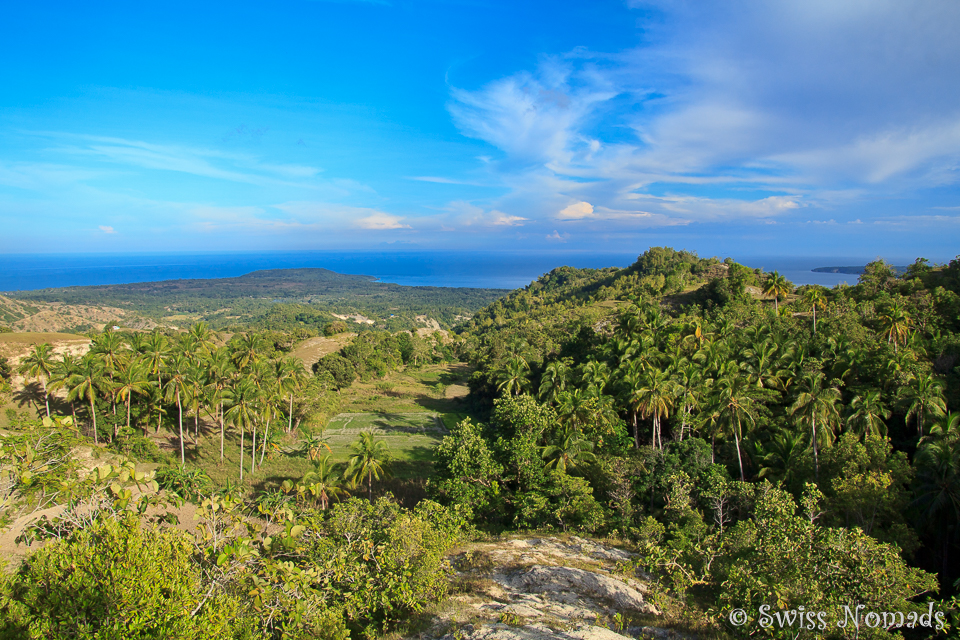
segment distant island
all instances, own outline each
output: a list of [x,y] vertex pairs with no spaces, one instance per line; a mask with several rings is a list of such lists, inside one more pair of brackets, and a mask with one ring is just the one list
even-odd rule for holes
[[[863,274],[865,270],[865,266],[831,266],[827,267],[820,267],[812,269],[813,272],[824,273],[850,274],[857,275]],[[907,266],[893,266],[892,269],[898,274],[903,273],[907,270]]]

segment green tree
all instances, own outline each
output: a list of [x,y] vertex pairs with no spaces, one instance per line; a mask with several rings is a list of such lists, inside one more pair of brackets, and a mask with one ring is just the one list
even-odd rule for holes
[[[819,468],[818,441],[831,442],[834,431],[839,422],[840,416],[837,406],[842,396],[836,388],[824,385],[824,375],[819,372],[805,376],[801,382],[800,389],[793,404],[789,408],[790,414],[794,416],[801,425],[809,426],[811,433],[811,443],[813,448],[814,458],[815,476],[819,481]],[[820,428],[818,433],[818,423]]]
[[595,444],[584,438],[574,428],[568,428],[560,431],[554,443],[543,447],[541,457],[547,461],[547,467],[555,469],[565,474],[568,469],[573,469],[584,463],[589,463],[596,460],[596,456],[593,452]]
[[224,419],[240,429],[240,481],[243,482],[244,433],[248,429],[254,428],[259,417],[259,399],[260,391],[254,381],[248,377],[242,376],[235,380],[234,384],[224,390],[225,407],[228,407]]
[[184,353],[176,352],[168,363],[166,369],[167,382],[164,386],[167,401],[175,400],[178,410],[179,439],[181,455],[181,466],[185,466],[185,450],[183,426],[183,400],[189,393],[190,364]]
[[887,338],[887,342],[893,344],[895,352],[897,352],[901,344],[905,343],[910,333],[913,322],[911,316],[901,302],[897,301],[889,306],[879,317],[882,329]]
[[930,374],[921,374],[910,378],[908,386],[901,389],[902,402],[907,406],[906,420],[915,417],[919,433],[923,437],[924,417],[929,416],[943,416],[946,412],[946,405],[943,395],[943,384]]
[[[119,370],[114,383],[114,390],[119,400],[125,402],[127,419],[127,429],[130,429],[131,402],[133,394],[146,395],[150,392],[151,384],[148,378],[148,372],[147,363],[139,359],[127,361]],[[145,437],[147,434],[147,428],[144,424],[143,429]],[[118,436],[115,429],[114,437]]]
[[49,342],[34,346],[30,353],[23,360],[19,368],[20,373],[31,378],[35,378],[40,380],[43,389],[46,408],[46,416],[50,418],[50,410],[49,395],[47,387],[48,382],[53,374],[55,366],[55,360],[53,359],[52,348]]
[[882,399],[880,390],[868,390],[852,399],[848,410],[847,427],[861,436],[872,435],[886,435],[887,427],[884,421],[890,418],[891,413]]
[[368,491],[368,499],[372,501],[372,483],[374,479],[379,480],[389,475],[389,454],[387,445],[385,441],[375,439],[373,432],[365,431],[360,433],[358,438],[352,445],[353,454],[349,459],[345,474],[355,486],[366,480]]
[[826,309],[826,299],[823,288],[816,286],[811,286],[803,293],[804,300],[811,308],[813,316],[813,332],[816,336],[817,328],[816,330],[817,308]]
[[777,271],[773,271],[768,278],[763,289],[763,294],[769,297],[773,297],[775,301],[775,309],[778,316],[779,314],[779,299],[788,295],[793,290],[788,280]]
[[94,434],[95,442],[99,444],[95,403],[98,394],[98,390],[107,384],[102,367],[99,361],[88,354],[81,361],[77,371],[73,373],[66,384],[68,391],[68,399],[72,401],[78,399],[83,399],[89,402],[92,423]]

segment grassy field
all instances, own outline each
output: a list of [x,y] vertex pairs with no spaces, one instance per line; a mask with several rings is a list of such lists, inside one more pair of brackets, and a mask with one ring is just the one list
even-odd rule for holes
[[[371,430],[388,445],[393,479],[375,484],[374,493],[381,494],[389,491],[402,501],[414,501],[424,496],[424,484],[432,469],[432,451],[453,424],[469,415],[461,399],[466,395],[466,379],[472,371],[466,364],[457,363],[427,366],[420,369],[392,373],[382,380],[356,383],[343,391],[339,398],[342,412],[331,419],[322,431],[338,469],[342,472],[351,454],[351,446],[361,431]],[[188,467],[202,468],[219,486],[239,481],[239,433],[228,427],[225,442],[225,459],[220,461],[219,427],[203,421],[199,438],[190,437],[186,444]],[[250,434],[245,433],[244,484],[251,492],[279,487],[284,480],[296,481],[313,468],[313,463],[304,455],[286,455],[274,450],[270,451],[262,467],[250,474]],[[164,430],[155,439],[174,464],[179,463],[179,445],[175,434]],[[280,434],[280,446],[296,444],[298,434]],[[286,424],[271,425],[274,435],[284,430]],[[185,420],[185,426],[193,434],[193,417]]]

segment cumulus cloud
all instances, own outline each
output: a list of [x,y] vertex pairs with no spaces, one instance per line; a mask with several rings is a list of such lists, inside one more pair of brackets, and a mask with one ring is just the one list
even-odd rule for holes
[[594,207],[590,203],[581,201],[569,205],[563,209],[557,214],[556,218],[562,220],[575,220],[593,217],[594,213]]
[[561,234],[555,229],[552,234],[547,235],[546,238],[549,241],[565,243],[570,234]]
[[116,232],[115,230],[112,226],[108,226],[102,225],[98,227],[101,231],[107,234],[115,234]]

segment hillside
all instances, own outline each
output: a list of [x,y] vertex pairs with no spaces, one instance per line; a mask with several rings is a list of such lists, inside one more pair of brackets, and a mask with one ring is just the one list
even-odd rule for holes
[[288,330],[305,327],[317,330],[341,317],[360,328],[411,329],[436,325],[447,328],[504,294],[506,290],[432,287],[413,287],[377,282],[368,276],[339,274],[325,269],[278,269],[253,272],[236,278],[175,280],[128,284],[60,288],[6,294],[0,309],[0,321],[20,330],[66,330],[75,326],[114,322],[132,328],[151,328],[157,324],[176,327],[202,320],[217,329],[253,325],[265,329]]

